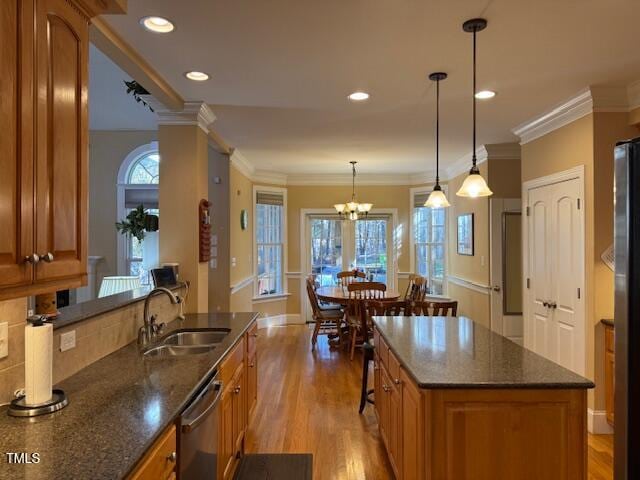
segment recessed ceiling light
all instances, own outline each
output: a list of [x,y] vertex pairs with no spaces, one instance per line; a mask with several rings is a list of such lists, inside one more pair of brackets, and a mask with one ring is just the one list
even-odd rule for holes
[[191,71],[185,73],[186,78],[187,78],[194,81],[205,81],[209,79],[209,75],[203,72],[197,71]]
[[369,94],[365,92],[358,91],[349,95],[348,98],[353,101],[364,101],[368,99],[369,99]]
[[478,99],[489,99],[495,97],[496,93],[496,92],[488,90],[483,90],[476,93],[475,96]]
[[143,17],[140,21],[140,23],[143,27],[152,32],[159,33],[168,33],[173,31],[175,27],[172,22],[167,19],[163,17],[155,16],[149,16]]

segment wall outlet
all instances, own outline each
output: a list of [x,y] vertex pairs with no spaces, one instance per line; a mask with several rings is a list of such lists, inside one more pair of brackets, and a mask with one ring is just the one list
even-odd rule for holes
[[60,351],[63,352],[72,349],[76,347],[76,331],[75,330],[61,334],[60,339]]
[[5,323],[0,323],[0,358],[8,357],[8,322],[3,322]]

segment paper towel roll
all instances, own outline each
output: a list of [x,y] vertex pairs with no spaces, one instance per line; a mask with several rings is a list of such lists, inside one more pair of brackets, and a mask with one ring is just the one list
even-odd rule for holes
[[52,360],[53,338],[53,326],[49,322],[39,326],[28,324],[25,327],[25,400],[28,405],[36,405],[49,401],[52,397]]

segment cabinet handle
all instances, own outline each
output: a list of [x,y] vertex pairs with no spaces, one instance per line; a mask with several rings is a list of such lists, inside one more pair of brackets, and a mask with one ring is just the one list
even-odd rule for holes
[[557,308],[557,303],[555,302],[550,302],[549,305],[550,308],[555,309]]
[[397,385],[400,385],[401,384],[401,380],[399,378],[395,378],[397,379],[394,379],[394,383]]
[[234,393],[237,394],[239,394],[241,390],[241,387],[240,386],[236,386],[234,389]]
[[169,462],[175,463],[177,459],[177,455],[175,451],[173,451],[166,457]]
[[250,368],[254,368],[255,364],[254,363],[250,363],[249,366]]
[[53,262],[54,258],[53,254],[51,252],[47,252],[46,254],[40,256],[40,260],[49,263]]
[[383,384],[382,387],[385,392],[389,392],[390,388],[385,384]]
[[258,336],[258,334],[257,333],[253,333],[249,335],[252,337],[257,338]]
[[34,253],[30,255],[24,257],[24,261],[25,263],[29,263],[33,265],[37,264],[40,260],[40,258],[38,254]]

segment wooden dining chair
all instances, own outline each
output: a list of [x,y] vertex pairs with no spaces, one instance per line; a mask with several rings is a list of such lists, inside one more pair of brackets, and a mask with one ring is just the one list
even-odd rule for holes
[[[341,305],[328,302],[318,299],[319,309],[324,311],[331,310],[341,310],[342,306]],[[315,292],[319,286],[316,278],[317,278],[315,274],[310,274],[307,278],[307,282],[311,285]]]
[[457,316],[457,311],[458,301],[439,302],[424,301],[420,302],[412,302],[413,307],[412,308],[414,315],[435,316]]
[[357,341],[360,336],[363,342],[369,338],[368,331],[369,328],[364,303],[369,300],[380,300],[384,299],[386,290],[386,284],[379,282],[356,282],[347,285],[347,289],[349,294],[349,300],[348,307],[345,312],[345,319],[349,328],[351,344],[350,351],[350,357],[353,361]]
[[311,276],[307,278],[306,285],[308,295],[312,310],[312,316],[315,323],[312,338],[312,350],[315,349],[318,335],[322,334],[327,335],[335,334],[340,335],[341,331],[341,324],[343,313],[340,309],[321,309],[315,287],[314,280]]
[[404,299],[416,302],[422,302],[425,297],[427,289],[426,287],[427,285],[425,277],[418,275],[411,275],[409,283],[405,292]]
[[336,276],[339,286],[345,287],[352,283],[357,282],[363,282],[366,278],[366,274],[363,272],[356,269],[354,270],[342,271],[337,273]]

